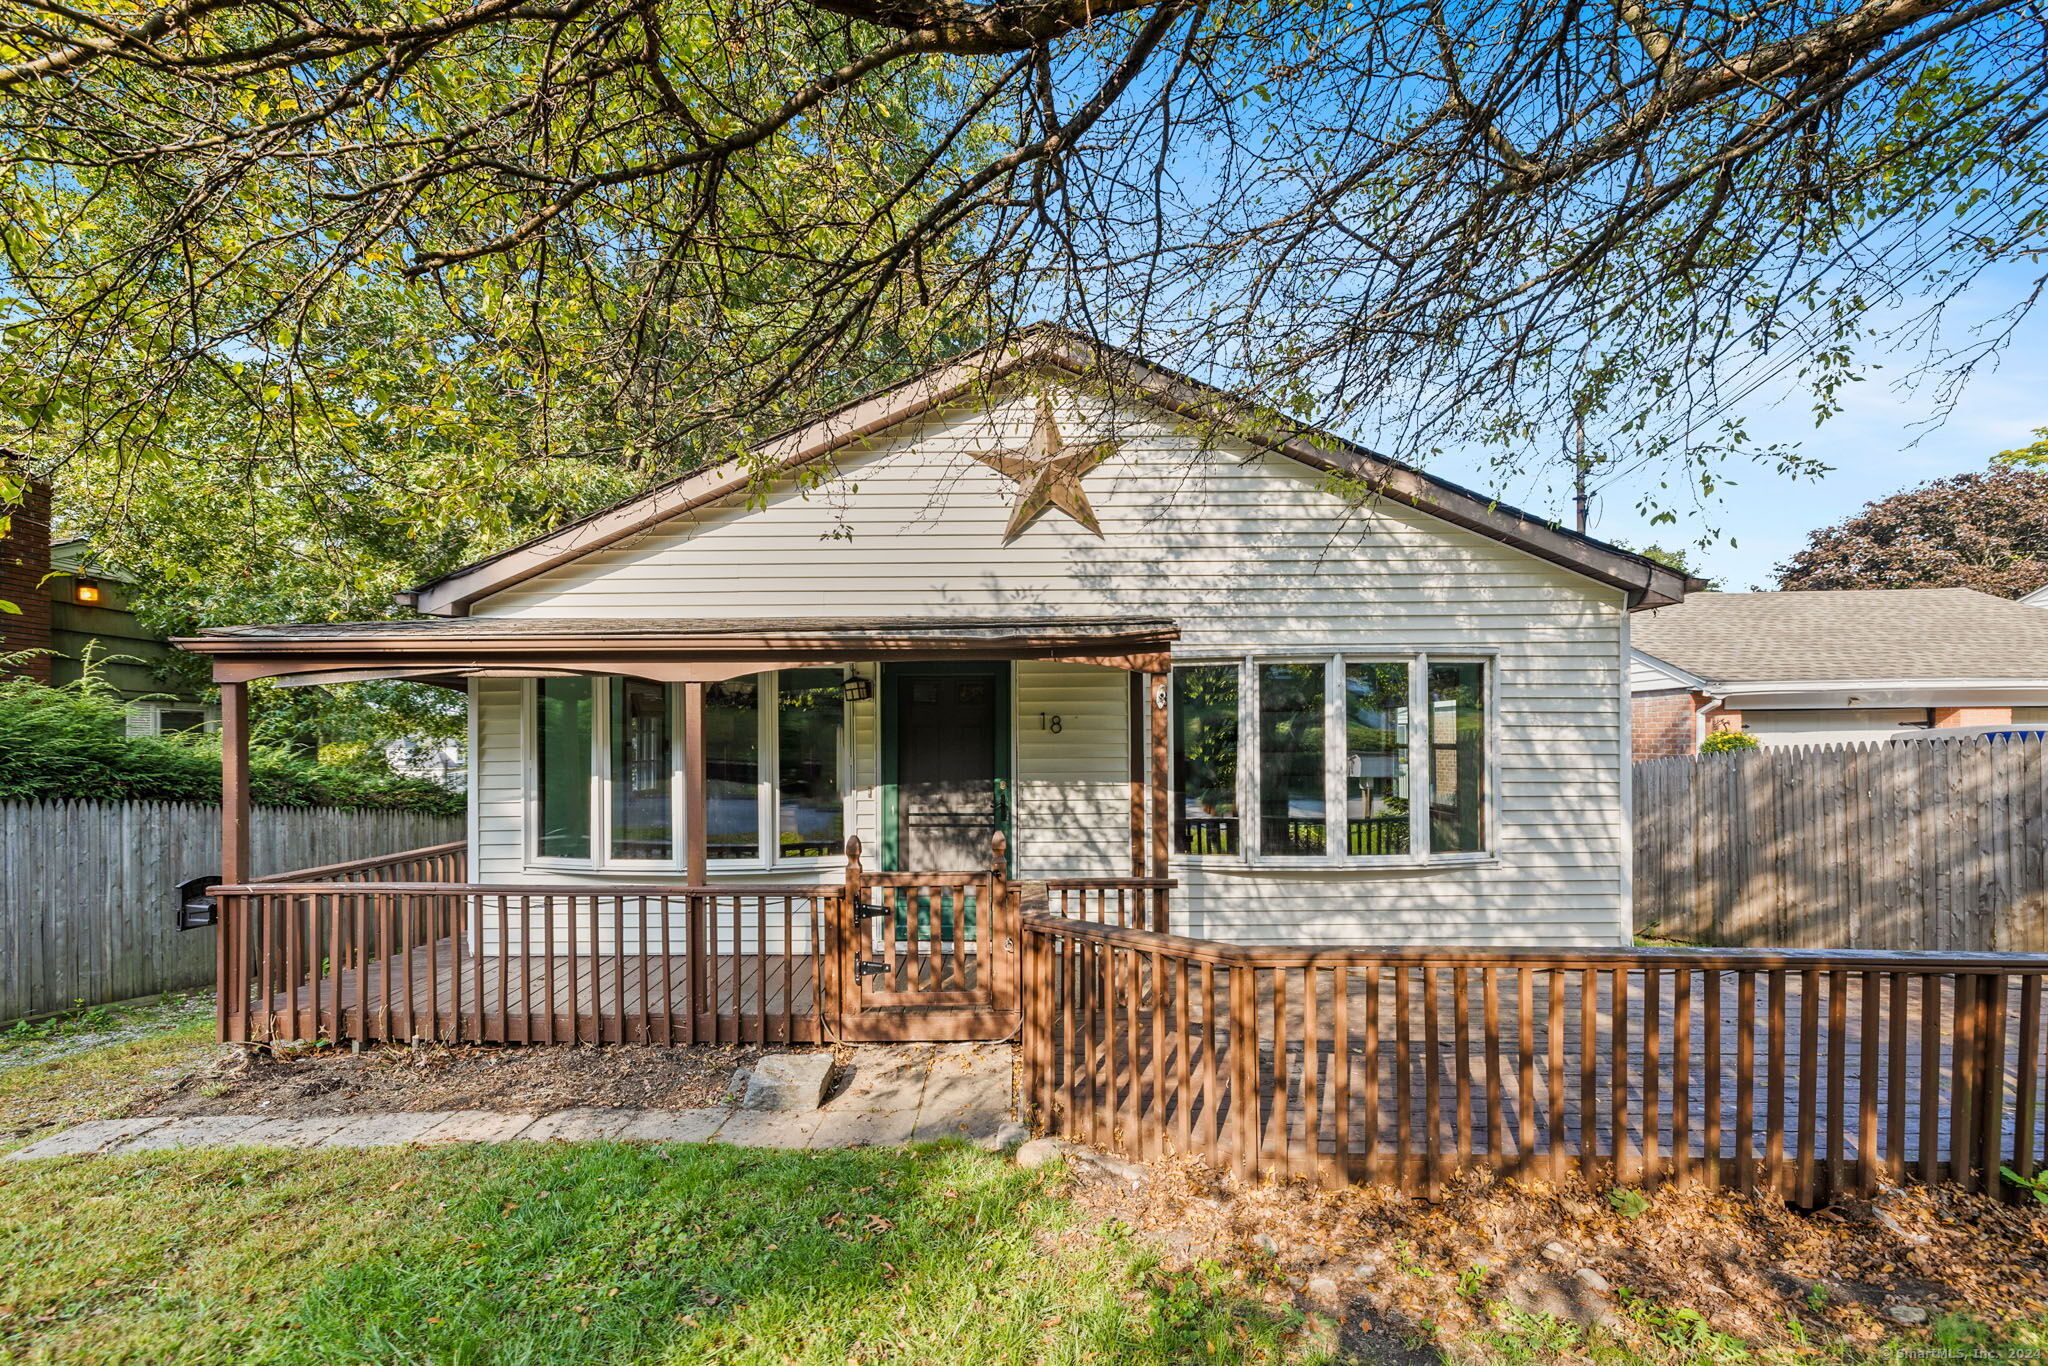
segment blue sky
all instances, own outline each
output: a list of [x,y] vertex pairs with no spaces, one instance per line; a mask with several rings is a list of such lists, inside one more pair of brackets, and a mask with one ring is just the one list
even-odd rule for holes
[[[1590,531],[1599,536],[1632,544],[1690,545],[1716,525],[1731,537],[1694,553],[1694,563],[1730,591],[1775,587],[1772,568],[1802,546],[1809,531],[1852,515],[1871,500],[1943,475],[1984,469],[1995,452],[2029,444],[2034,428],[2048,426],[2048,313],[2025,320],[1996,360],[1980,366],[1945,418],[1937,422],[1937,386],[1929,382],[1908,388],[1898,381],[1918,365],[1918,356],[1867,349],[1864,358],[1879,367],[1852,390],[1841,413],[1816,429],[1809,398],[1763,395],[1740,410],[1758,441],[1799,443],[1802,452],[1834,467],[1819,479],[1781,478],[1768,469],[1730,467],[1716,505],[1683,513],[1677,525],[1652,526],[1636,513],[1634,491],[1625,487],[1596,502]],[[1983,276],[1958,307],[1951,341],[1969,338],[1961,323],[1993,317],[2026,297],[2039,268],[2009,268]],[[1571,505],[1548,490],[1549,479],[1504,484],[1480,465],[1452,460],[1431,463],[1431,471],[1496,493],[1508,502],[1568,519]]]

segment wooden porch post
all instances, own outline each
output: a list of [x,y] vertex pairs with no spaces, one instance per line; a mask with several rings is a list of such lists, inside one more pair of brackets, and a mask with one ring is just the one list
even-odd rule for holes
[[[684,759],[684,799],[685,885],[697,889],[705,886],[708,842],[704,724],[704,685],[700,680],[683,683],[682,716],[682,739]],[[718,1016],[715,995],[715,966],[708,962],[716,929],[716,904],[694,890],[686,898],[687,967],[693,1042],[697,1040],[696,1023],[700,1016],[708,1016],[709,1039],[718,1040]]]
[[1147,859],[1146,807],[1147,735],[1145,720],[1147,713],[1148,675],[1134,672],[1129,675],[1129,691],[1128,702],[1131,875],[1138,878],[1145,875]]
[[222,779],[221,820],[221,881],[225,884],[243,884],[249,879],[251,851],[248,734],[247,685],[240,681],[220,684]]
[[682,740],[685,764],[684,817],[686,883],[691,886],[703,886],[707,875],[707,830],[706,761],[704,741],[704,683],[697,681],[683,683]]
[[[1146,704],[1150,717],[1152,810],[1151,815],[1151,876],[1163,880],[1168,877],[1170,780],[1169,771],[1168,701],[1170,697],[1170,672],[1161,671],[1147,676]],[[1168,931],[1168,893],[1163,887],[1153,892],[1154,911],[1152,929],[1160,934]]]
[[[250,876],[250,795],[249,790],[247,685],[240,681],[220,684],[222,777],[220,882],[227,885],[245,884]],[[237,984],[248,907],[236,898],[222,900],[215,924],[216,950],[217,1039],[247,1039],[246,982]]]

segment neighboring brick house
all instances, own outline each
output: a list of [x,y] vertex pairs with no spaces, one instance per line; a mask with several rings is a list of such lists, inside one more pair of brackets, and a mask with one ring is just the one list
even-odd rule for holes
[[127,702],[129,734],[150,734],[214,728],[219,709],[210,692],[174,684],[166,667],[174,653],[162,634],[145,626],[130,608],[127,577],[95,563],[84,538],[56,541],[49,550],[50,575],[43,595],[48,606],[53,654],[50,681],[61,686],[82,677],[89,657],[100,681]]
[[19,610],[0,609],[0,658],[32,650],[26,657],[0,664],[0,672],[64,686],[80,678],[88,655],[94,657],[101,680],[127,703],[127,730],[132,734],[211,728],[217,723],[218,706],[211,696],[167,682],[160,666],[172,654],[162,635],[144,628],[127,606],[124,577],[94,566],[81,539],[51,543],[49,485],[34,480],[21,505],[13,509],[0,542],[0,600]]
[[2048,726],[2048,611],[1963,588],[1692,595],[1681,603],[1638,614],[1632,622],[1630,685],[1633,696],[1634,756],[1638,759],[1693,753],[1704,736],[1717,730],[1742,730],[1769,746],[1890,739],[1916,730]]
[[47,483],[32,480],[20,505],[0,512],[8,518],[5,533],[0,536],[0,600],[16,610],[0,609],[0,656],[12,656],[21,651],[37,651],[31,656],[0,663],[0,673],[24,676],[47,682],[51,679],[51,601],[46,581],[50,571],[49,490]]

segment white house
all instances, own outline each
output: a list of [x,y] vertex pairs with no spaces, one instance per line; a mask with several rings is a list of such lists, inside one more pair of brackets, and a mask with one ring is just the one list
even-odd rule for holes
[[1895,739],[1931,731],[2048,724],[2048,615],[2038,607],[1961,588],[1750,593],[1701,593],[1636,617],[1630,676],[1635,708],[1635,745],[1638,758],[1691,753],[1706,734],[1719,729],[1742,730],[1767,746]]
[[847,836],[859,836],[871,868],[984,867],[992,834],[1007,834],[1011,877],[1025,882],[1147,872],[1171,876],[1175,932],[1241,941],[1609,946],[1630,938],[1629,655],[1631,613],[1680,600],[1686,576],[1304,427],[1278,428],[1218,392],[1071,334],[1037,330],[1015,349],[978,353],[763,443],[746,461],[694,473],[407,594],[418,619],[336,626],[229,628],[198,639],[224,678],[412,676],[459,682],[471,697],[470,879],[485,884],[658,885],[698,874],[730,888],[836,882]]

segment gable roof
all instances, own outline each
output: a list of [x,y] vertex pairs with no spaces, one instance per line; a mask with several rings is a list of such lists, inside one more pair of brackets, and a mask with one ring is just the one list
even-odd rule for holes
[[1362,480],[1384,496],[1627,593],[1631,608],[1669,603],[1706,585],[1679,571],[1575,532],[1356,445],[1339,436],[1259,410],[1245,400],[1066,329],[1041,326],[1028,329],[1013,343],[985,347],[767,439],[741,458],[685,475],[398,595],[398,603],[432,615],[463,616],[475,601],[699,507],[744,491],[757,479],[789,473],[859,441],[1027,371],[1051,371],[1082,380],[1104,380],[1160,409],[1231,431],[1243,440],[1320,470]]
[[1641,652],[1720,688],[1736,683],[1854,680],[2048,680],[2048,611],[1968,588],[1700,594],[1637,616],[1631,626],[1632,645]]

